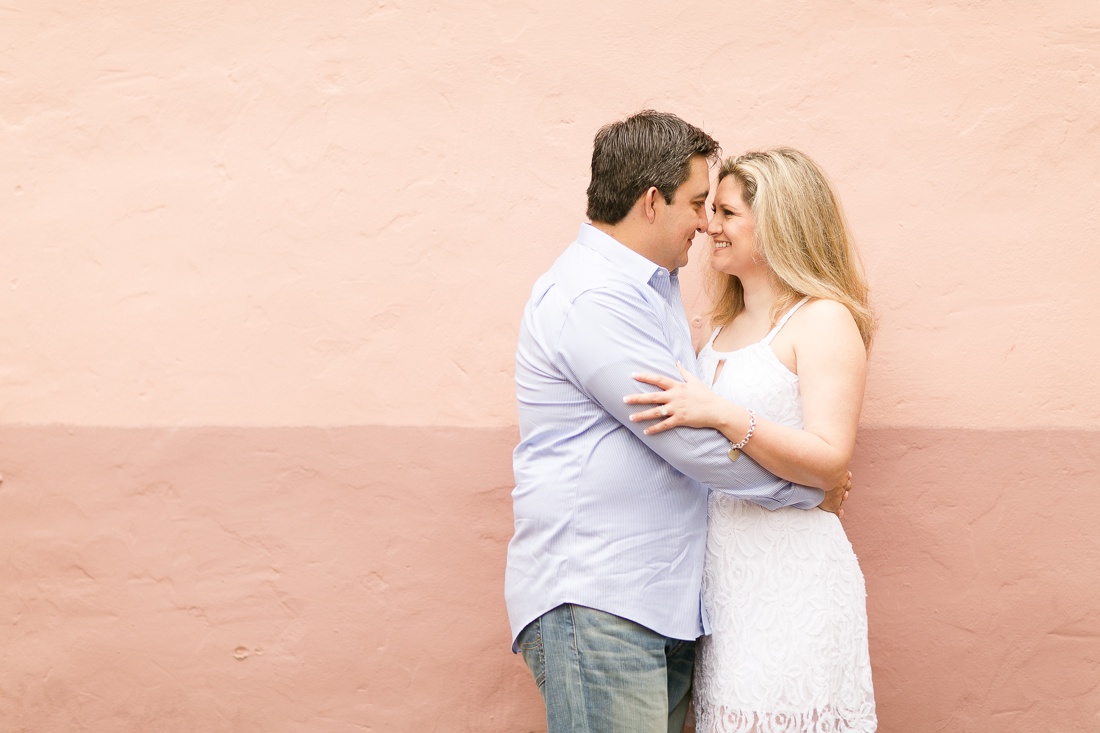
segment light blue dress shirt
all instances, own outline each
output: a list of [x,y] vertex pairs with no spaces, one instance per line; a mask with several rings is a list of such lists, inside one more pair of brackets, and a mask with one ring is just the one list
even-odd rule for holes
[[632,380],[631,372],[650,371],[677,377],[676,361],[694,370],[695,358],[676,276],[586,223],[575,241],[536,283],[523,315],[516,356],[516,375],[520,436],[513,458],[516,486],[513,492],[515,532],[508,546],[505,591],[513,641],[528,623],[562,603],[579,604],[623,617],[673,639],[693,639],[708,630],[699,595],[706,540],[707,489],[722,490],[766,507],[816,508],[825,494],[776,478],[746,456],[732,462],[728,457],[729,441],[715,430],[678,428],[648,437],[627,416],[640,408],[623,403],[623,396],[654,388]]

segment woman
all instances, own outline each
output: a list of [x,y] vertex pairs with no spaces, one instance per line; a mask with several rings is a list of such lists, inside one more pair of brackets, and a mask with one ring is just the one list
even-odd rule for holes
[[[649,373],[635,378],[663,390],[631,396],[627,401],[651,406],[631,419],[660,421],[645,430],[649,435],[677,426],[718,428],[731,442],[731,459],[743,452],[777,476],[805,485],[828,489],[841,483],[853,453],[866,376],[866,357],[874,326],[862,270],[836,198],[821,170],[807,156],[788,147],[729,158],[721,168],[708,232],[713,240],[711,263],[721,288],[711,319],[719,326],[697,356],[702,382],[680,367],[684,382]],[[715,491],[711,496],[703,595],[712,633],[700,641],[696,663],[694,700],[698,732],[875,731],[876,723],[867,640],[864,579],[837,515],[815,510],[783,509],[772,511]]]

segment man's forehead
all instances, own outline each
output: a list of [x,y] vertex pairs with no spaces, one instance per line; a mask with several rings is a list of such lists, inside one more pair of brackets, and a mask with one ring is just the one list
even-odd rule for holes
[[709,166],[705,160],[701,158],[694,158],[691,165],[690,174],[686,181],[682,184],[678,192],[685,194],[692,200],[700,198],[706,198],[709,194],[710,183]]
[[685,188],[693,200],[698,199],[704,199],[709,196],[710,186],[709,177],[700,183],[694,183],[690,180],[686,183]]

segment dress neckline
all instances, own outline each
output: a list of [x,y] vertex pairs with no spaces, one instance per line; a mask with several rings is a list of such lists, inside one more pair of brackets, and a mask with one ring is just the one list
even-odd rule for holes
[[704,349],[709,349],[714,353],[720,355],[731,355],[759,345],[770,345],[771,342],[795,312],[807,302],[810,300],[810,296],[804,296],[800,301],[793,306],[783,315],[772,329],[761,340],[746,345],[730,351],[722,351],[714,348],[714,341],[724,326],[717,327],[704,347]]

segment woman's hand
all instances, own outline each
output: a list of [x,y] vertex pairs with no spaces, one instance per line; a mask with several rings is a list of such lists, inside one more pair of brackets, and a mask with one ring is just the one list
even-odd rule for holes
[[635,422],[653,420],[661,421],[643,430],[645,434],[655,434],[677,426],[696,427],[717,427],[721,425],[724,411],[731,409],[732,404],[717,395],[677,361],[677,368],[684,381],[680,381],[660,375],[648,373],[635,373],[631,376],[637,381],[658,387],[663,391],[634,394],[623,397],[626,404],[649,405],[654,406],[634,413],[629,418]]

